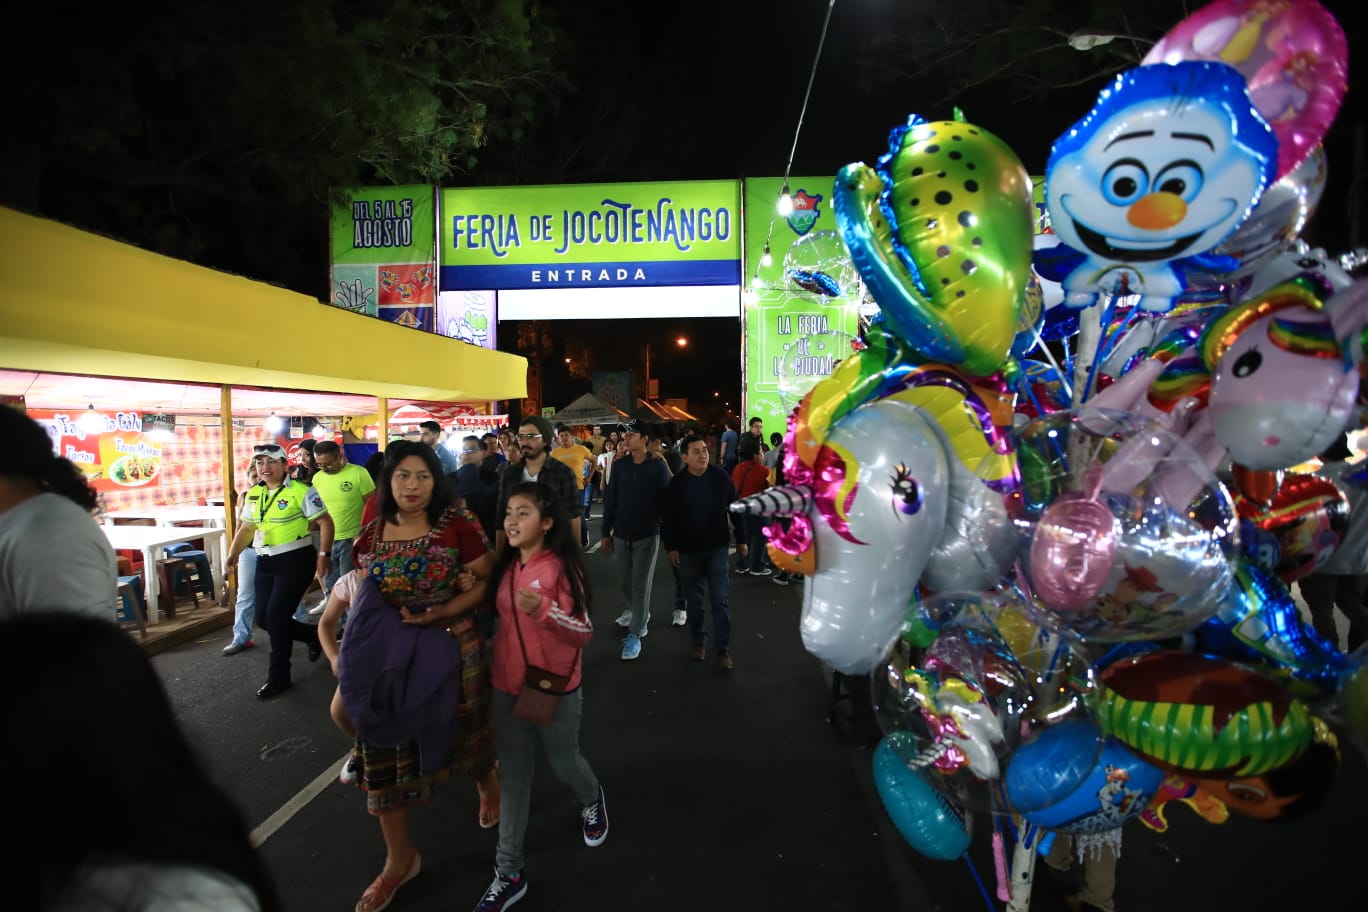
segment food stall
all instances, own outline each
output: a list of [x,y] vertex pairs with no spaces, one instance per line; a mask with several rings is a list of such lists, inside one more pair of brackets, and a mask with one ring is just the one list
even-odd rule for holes
[[[523,358],[332,308],[306,295],[173,259],[55,222],[0,207],[0,396],[29,410],[71,440],[53,439],[78,465],[97,466],[107,505],[116,510],[202,504],[209,499],[224,500],[222,522],[202,526],[230,538],[235,524],[226,494],[245,485],[238,477],[256,442],[290,435],[265,425],[269,419],[326,415],[340,427],[344,416],[373,414],[383,426],[392,408],[411,403],[487,403],[526,396],[526,362]],[[158,441],[153,433],[170,431],[171,439]]]

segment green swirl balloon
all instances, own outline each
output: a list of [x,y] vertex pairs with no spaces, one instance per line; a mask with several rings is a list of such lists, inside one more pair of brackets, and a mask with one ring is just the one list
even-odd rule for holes
[[1031,274],[1033,208],[1030,177],[1007,144],[980,127],[956,121],[928,123],[915,116],[890,136],[890,150],[873,170],[858,162],[841,170],[833,194],[838,227],[856,266],[894,333],[925,359],[959,367],[966,375],[983,376],[996,372],[1008,357]]

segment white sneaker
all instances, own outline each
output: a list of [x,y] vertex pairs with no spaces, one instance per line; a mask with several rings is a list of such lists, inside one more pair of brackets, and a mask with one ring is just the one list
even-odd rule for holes
[[615,621],[616,625],[625,628],[629,627],[632,619],[632,613],[630,610],[626,610]]
[[672,626],[681,627],[687,625],[687,612],[682,609],[674,609],[672,617]]

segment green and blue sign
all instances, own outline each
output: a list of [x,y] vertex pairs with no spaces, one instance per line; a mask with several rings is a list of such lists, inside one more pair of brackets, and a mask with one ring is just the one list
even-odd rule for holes
[[440,193],[439,271],[442,290],[487,289],[512,290],[533,289],[739,285],[741,240],[740,189],[737,181],[693,181],[478,188],[445,188]]

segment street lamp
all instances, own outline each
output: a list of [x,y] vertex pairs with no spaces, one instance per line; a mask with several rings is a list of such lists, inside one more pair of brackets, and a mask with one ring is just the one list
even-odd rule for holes
[[680,336],[675,340],[678,347],[683,348],[687,347],[689,341],[686,337]]
[[1117,38],[1141,43],[1147,47],[1151,46],[1156,42],[1147,39],[1125,34],[1105,32],[1096,32],[1081,28],[1070,35],[1067,42],[1070,47],[1078,51],[1086,51],[1109,44]]

